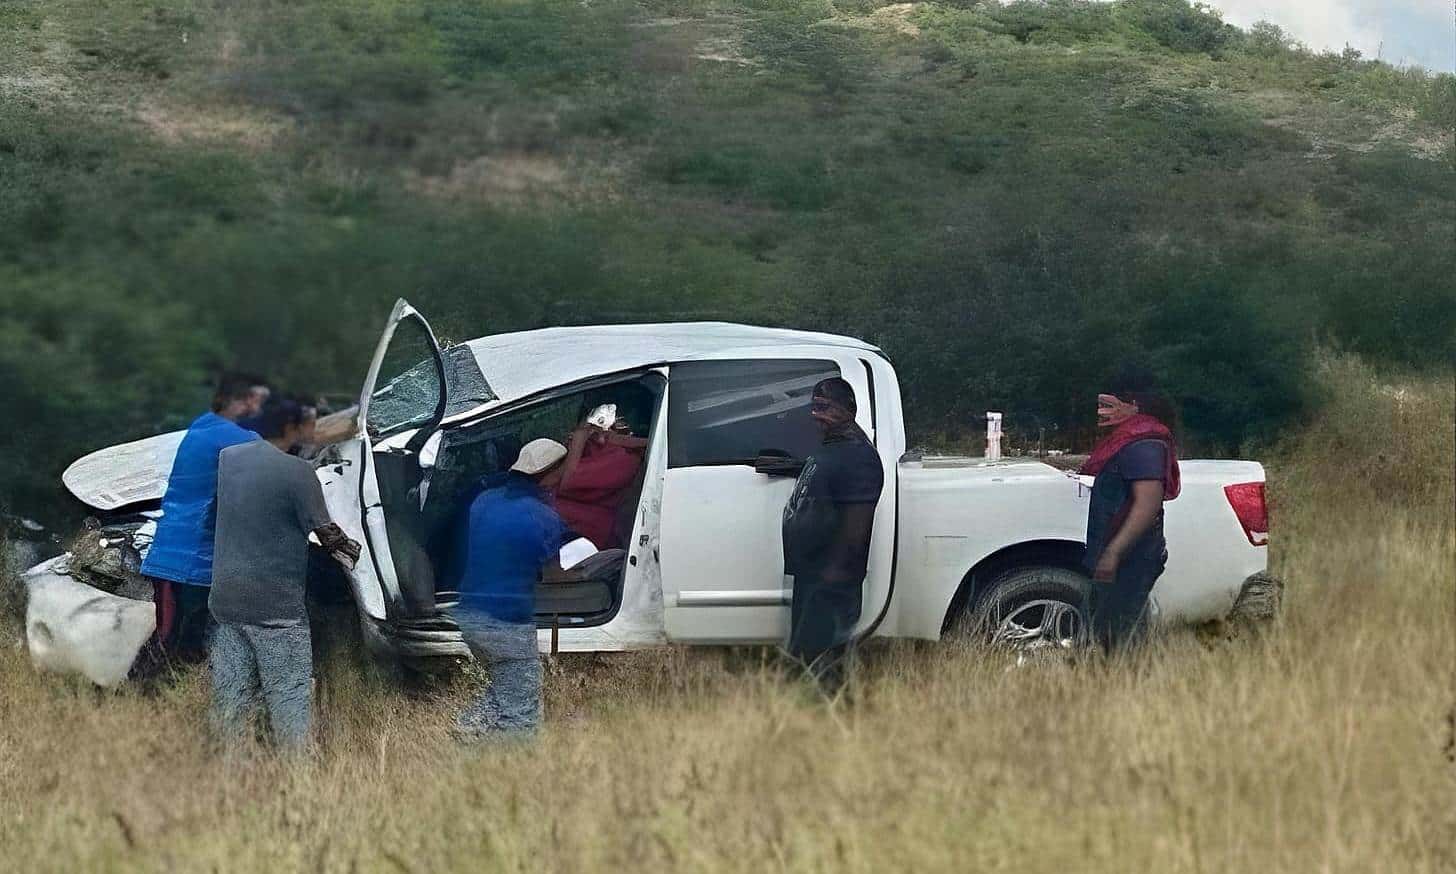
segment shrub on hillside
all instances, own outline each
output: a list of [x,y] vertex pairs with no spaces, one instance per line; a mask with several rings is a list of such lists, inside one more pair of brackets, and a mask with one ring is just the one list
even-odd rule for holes
[[436,0],[423,4],[424,18],[437,32],[450,72],[465,78],[494,76],[557,85],[610,79],[622,74],[628,66],[625,54],[630,43],[624,24],[625,7],[614,4],[589,5],[570,0],[552,0],[531,4],[463,2],[459,0]]
[[1238,34],[1237,29],[1224,23],[1219,12],[1213,7],[1204,3],[1190,3],[1185,0],[1124,0],[1121,9],[1139,29],[1167,48],[1180,52],[1216,54],[1230,43]]
[[1456,130],[1456,75],[1442,73],[1434,77],[1429,86],[1417,99],[1416,106],[1418,116],[1447,132]]
[[1012,37],[1020,43],[1052,43],[1068,45],[1087,41],[1096,36],[1111,32],[1115,25],[1110,7],[1104,3],[1087,0],[1016,0],[1005,5],[980,3],[974,5],[978,12],[992,23],[989,29]]
[[85,65],[109,70],[140,74],[159,79],[168,78],[179,63],[187,33],[198,29],[198,18],[190,9],[168,9],[162,5],[136,0],[123,0],[113,4],[86,4],[76,7],[77,13],[67,29],[68,40],[84,59]]
[[1201,453],[1239,453],[1250,443],[1273,434],[1308,410],[1311,394],[1305,362],[1308,346],[1294,329],[1269,317],[1256,294],[1249,291],[1238,275],[1221,264],[1173,264],[1146,280],[1139,292],[1146,314],[1137,339],[1161,375],[1166,389],[1181,407],[1186,443]]
[[1272,22],[1262,20],[1254,23],[1244,34],[1239,45],[1246,53],[1260,57],[1273,58],[1288,56],[1301,47],[1298,41],[1290,34],[1278,25]]
[[859,89],[874,65],[864,43],[864,34],[860,29],[843,27],[828,18],[830,11],[815,2],[799,6],[791,6],[772,14],[764,14],[756,21],[745,37],[745,44],[750,54],[762,58],[765,66],[800,77],[829,98],[843,98]]
[[1435,126],[1448,136],[1456,126],[1456,75],[1443,73],[1433,75],[1419,67],[1396,67],[1381,61],[1363,61],[1342,64],[1339,56],[1328,53],[1319,56],[1328,75],[1340,84],[1342,96],[1348,95],[1351,104],[1365,108],[1388,111],[1392,110],[1413,109],[1419,119]]

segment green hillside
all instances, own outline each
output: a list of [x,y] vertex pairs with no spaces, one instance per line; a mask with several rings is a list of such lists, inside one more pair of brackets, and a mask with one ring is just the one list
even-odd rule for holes
[[206,402],[206,382],[219,366],[261,370],[294,390],[354,393],[390,302],[408,296],[452,339],[550,324],[715,318],[853,333],[880,343],[900,366],[917,439],[956,438],[987,408],[1005,409],[1011,430],[1046,429],[1065,446],[1085,435],[1096,377],[1126,355],[1142,356],[1165,372],[1198,452],[1248,452],[1315,404],[1306,374],[1311,349],[1333,345],[1394,366],[1424,368],[1456,359],[1456,77],[1401,70],[1346,54],[1311,54],[1268,25],[1243,32],[1180,0],[922,3],[647,0],[224,2],[220,0],[63,0],[0,4],[0,404],[4,411],[0,502],[42,516],[55,502],[57,472],[83,451],[182,424]]

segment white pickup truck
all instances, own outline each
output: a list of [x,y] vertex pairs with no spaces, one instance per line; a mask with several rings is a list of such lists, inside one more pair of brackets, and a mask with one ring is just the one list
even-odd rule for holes
[[[1090,480],[1032,460],[935,458],[908,452],[899,385],[892,363],[871,344],[840,336],[715,323],[565,327],[489,336],[441,350],[427,322],[403,300],[389,318],[361,394],[358,433],[323,456],[318,471],[331,513],[365,550],[348,581],[370,643],[407,661],[469,655],[444,608],[455,596],[436,583],[441,556],[459,513],[482,477],[501,470],[522,443],[539,436],[563,437],[591,404],[614,402],[648,443],[640,477],[620,509],[618,531],[625,547],[607,571],[542,581],[537,610],[541,648],[562,651],[620,650],[668,643],[726,644],[779,642],[786,637],[790,589],[782,568],[780,523],[794,479],[754,465],[766,449],[803,459],[819,441],[807,411],[811,386],[828,375],[846,378],[861,400],[858,421],[880,452],[886,486],[877,510],[859,634],[938,640],[962,615],[980,617],[996,639],[1022,647],[1072,646],[1083,628],[1081,560]],[[1170,561],[1154,592],[1156,621],[1196,623],[1225,617],[1249,580],[1261,577],[1268,561],[1262,466],[1252,461],[1182,461],[1183,494],[1165,510]],[[169,451],[131,452],[163,476]],[[148,485],[110,502],[160,496],[157,474]],[[108,488],[93,484],[72,490],[95,507]]]

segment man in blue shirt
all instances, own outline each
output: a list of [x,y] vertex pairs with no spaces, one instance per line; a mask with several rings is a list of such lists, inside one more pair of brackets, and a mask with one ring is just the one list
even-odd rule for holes
[[525,445],[506,477],[476,497],[469,507],[459,561],[459,603],[452,613],[473,656],[489,671],[490,683],[478,700],[464,710],[457,719],[457,734],[464,740],[480,740],[505,733],[530,734],[538,727],[541,713],[542,673],[534,614],[536,584],[544,567],[557,559],[566,529],[546,495],[559,479],[567,451],[559,442],[540,438]]
[[269,391],[261,379],[243,374],[227,374],[221,379],[210,410],[192,422],[177,452],[162,503],[163,515],[141,570],[153,583],[157,609],[156,656],[195,662],[205,657],[205,635],[209,619],[207,603],[212,574],[218,459],[223,448],[259,439],[258,435],[237,425],[238,420],[257,415]]

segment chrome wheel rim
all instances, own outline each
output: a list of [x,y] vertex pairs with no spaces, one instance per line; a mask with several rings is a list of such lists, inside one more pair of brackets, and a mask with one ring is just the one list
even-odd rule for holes
[[1078,645],[1085,635],[1084,620],[1078,608],[1068,602],[1049,599],[1036,599],[1019,604],[1004,614],[995,625],[991,635],[991,644],[1022,652],[1031,652],[1050,649],[1070,649]]

